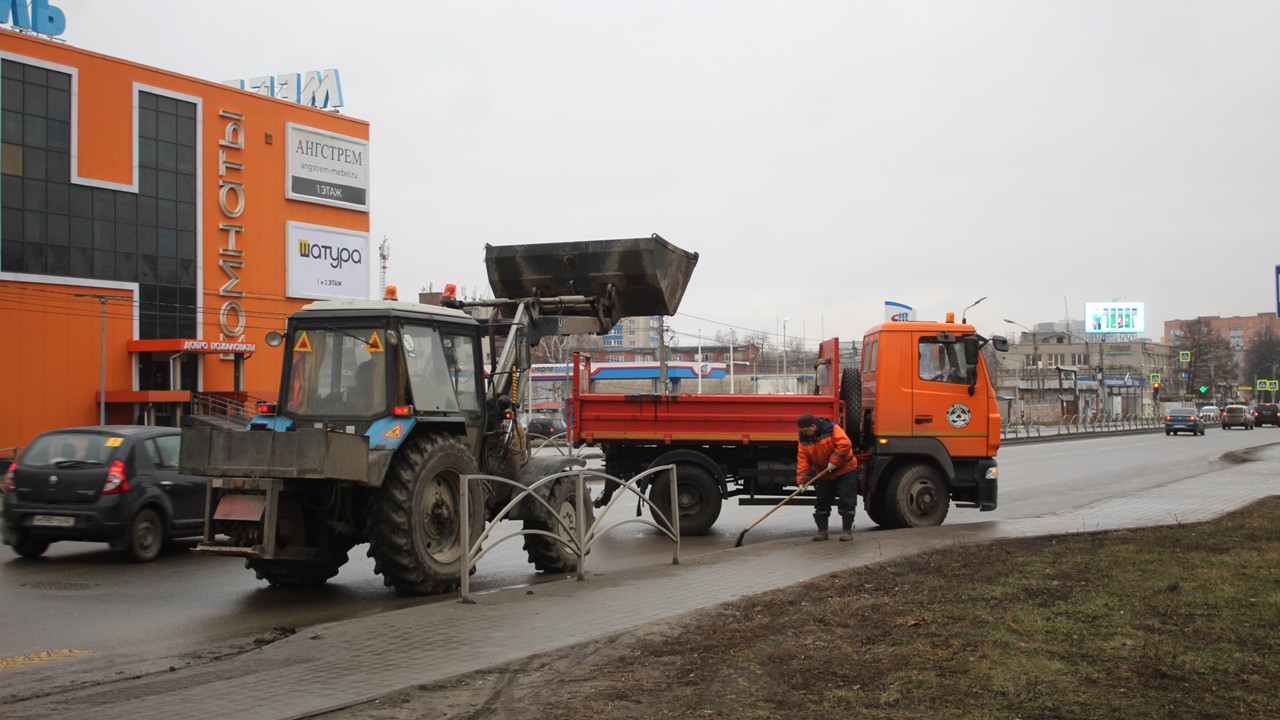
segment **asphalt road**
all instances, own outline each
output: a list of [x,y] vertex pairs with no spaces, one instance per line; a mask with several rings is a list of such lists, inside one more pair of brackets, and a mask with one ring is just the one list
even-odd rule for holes
[[[276,589],[256,580],[239,559],[198,556],[185,552],[190,543],[164,554],[154,563],[139,566],[95,543],[56,543],[44,558],[34,561],[20,560],[6,547],[0,548],[0,697],[29,694],[33,689],[7,685],[5,666],[44,661],[51,680],[57,676],[57,663],[41,653],[90,652],[105,659],[101,679],[134,675],[242,649],[279,628],[295,628],[384,612],[418,604],[456,601],[456,595],[429,598],[400,596],[382,585],[361,545],[352,552],[352,560],[326,588],[307,590]],[[1214,428],[1204,437],[1153,434],[1114,436],[1007,446],[1001,450],[1000,508],[991,514],[952,507],[947,524],[1035,517],[1089,504],[1213,470],[1224,452],[1280,442],[1280,430],[1224,431]],[[586,564],[591,574],[606,574],[671,561],[671,543],[647,526],[630,523],[613,528],[595,547]],[[472,581],[472,593],[564,580],[564,576],[539,576],[526,562],[518,537],[500,544],[481,561]],[[732,546],[740,531],[769,509],[759,506],[740,507],[730,500],[710,536],[684,539],[680,554],[686,558]],[[811,533],[813,524],[807,507],[783,508],[746,535],[750,544]],[[635,503],[619,503],[605,519],[605,526],[633,518]],[[871,525],[861,514],[858,532],[867,532]]]

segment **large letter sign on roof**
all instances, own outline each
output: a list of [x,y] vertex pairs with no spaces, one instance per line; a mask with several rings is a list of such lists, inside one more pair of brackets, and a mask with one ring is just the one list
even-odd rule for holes
[[29,4],[21,0],[2,0],[0,4],[0,23],[11,24],[20,29],[50,36],[62,35],[66,28],[65,14],[60,8],[48,4],[47,0],[32,0]]

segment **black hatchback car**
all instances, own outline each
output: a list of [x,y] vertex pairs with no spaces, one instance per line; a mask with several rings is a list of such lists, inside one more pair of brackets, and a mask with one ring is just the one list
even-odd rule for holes
[[166,538],[197,536],[203,533],[206,478],[179,474],[178,465],[181,436],[178,428],[142,426],[93,426],[50,431],[36,437],[4,475],[3,541],[24,558],[40,557],[54,541],[104,541],[117,550],[126,550],[138,563],[156,559]]
[[1204,424],[1196,410],[1192,408],[1174,408],[1167,411],[1165,419],[1165,429],[1166,435],[1175,435],[1181,432],[1189,432],[1195,435],[1205,435]]
[[1255,426],[1272,425],[1280,428],[1280,406],[1275,403],[1260,403],[1255,406],[1254,410]]

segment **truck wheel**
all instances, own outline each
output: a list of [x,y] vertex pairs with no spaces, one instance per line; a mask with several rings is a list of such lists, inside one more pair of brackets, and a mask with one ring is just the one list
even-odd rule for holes
[[[461,539],[460,494],[462,476],[477,473],[475,460],[461,443],[447,435],[415,436],[402,445],[371,505],[368,526],[370,547],[368,553],[375,561],[375,572],[384,576],[384,583],[407,593],[426,594],[446,592],[456,588],[460,578]],[[474,540],[483,530],[485,501],[477,494],[470,507],[470,537]]]
[[921,464],[907,465],[894,474],[886,489],[885,518],[894,528],[933,526],[941,524],[948,513],[950,501],[947,485],[934,468]]
[[878,526],[883,527],[887,527],[886,523],[884,505],[884,498],[883,494],[878,493],[873,495],[863,497],[863,508],[870,520]]
[[842,370],[840,380],[840,397],[846,407],[842,424],[855,449],[860,449],[862,444],[862,427],[862,390],[860,372],[857,368],[847,368]]
[[[722,498],[718,485],[710,473],[697,465],[683,464],[677,467],[678,504],[681,536],[705,535],[716,521],[721,510]],[[649,491],[650,511],[655,520],[665,521],[671,504],[669,482],[664,475],[654,481]]]
[[[566,477],[552,483],[547,500],[553,510],[549,511],[539,503],[532,501],[538,518],[525,519],[522,527],[526,530],[541,530],[553,533],[559,538],[567,539],[578,531],[576,499],[577,495],[576,480]],[[577,571],[578,559],[571,546],[562,540],[542,535],[523,535],[524,545],[529,561],[539,571],[553,573]],[[594,523],[594,510],[592,506],[589,488],[584,499],[585,523],[587,529]],[[552,511],[559,520],[546,517]]]
[[330,533],[328,540],[329,557],[324,560],[246,560],[245,567],[254,571],[258,579],[268,582],[271,586],[278,587],[298,588],[319,586],[338,574],[339,570],[349,559],[348,552],[355,544],[353,540]]

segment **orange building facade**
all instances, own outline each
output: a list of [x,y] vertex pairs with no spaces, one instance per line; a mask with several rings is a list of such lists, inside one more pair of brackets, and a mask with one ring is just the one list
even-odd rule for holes
[[274,400],[282,351],[265,345],[265,333],[283,329],[285,317],[313,299],[369,297],[369,125],[364,121],[98,54],[24,34],[0,31],[0,327],[0,399],[0,457],[49,428],[99,423],[179,424],[200,402]]

